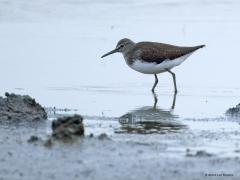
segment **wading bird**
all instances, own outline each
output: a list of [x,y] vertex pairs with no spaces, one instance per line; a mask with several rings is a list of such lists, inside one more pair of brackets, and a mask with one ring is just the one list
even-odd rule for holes
[[122,53],[126,62],[129,67],[139,72],[146,74],[154,74],[155,78],[155,82],[152,88],[152,92],[154,93],[155,88],[158,82],[157,74],[165,72],[169,72],[172,76],[174,85],[175,93],[177,93],[176,76],[171,70],[174,67],[179,65],[187,59],[192,53],[200,48],[204,47],[206,45],[202,45],[190,47],[182,47],[168,44],[153,42],[142,42],[136,43],[129,39],[125,38],[118,42],[115,49],[103,55],[102,58],[103,58],[109,55],[117,52]]

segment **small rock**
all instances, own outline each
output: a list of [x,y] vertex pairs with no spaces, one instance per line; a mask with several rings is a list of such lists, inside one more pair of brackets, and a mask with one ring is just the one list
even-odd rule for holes
[[10,156],[12,156],[14,155],[10,152],[8,152],[9,157]]
[[77,160],[78,165],[79,164],[82,164],[83,162],[83,160]]
[[191,157],[209,157],[214,155],[206,152],[207,151],[201,150],[197,151],[195,154],[190,153],[190,152],[189,148],[186,152],[187,152],[186,156]]
[[27,141],[29,143],[33,143],[38,141],[41,140],[39,137],[35,136],[31,136]]
[[52,131],[53,129],[52,135],[54,138],[59,139],[70,138],[70,139],[74,136],[83,136],[84,134],[84,127],[82,122],[83,120],[82,116],[78,115],[73,115],[75,116],[70,116],[61,118],[57,118],[59,119],[53,121],[52,124]]
[[21,172],[19,172],[19,176],[23,177],[24,174]]
[[51,148],[53,144],[52,139],[50,138],[48,139],[44,142],[44,146],[48,148]]
[[212,156],[212,154],[205,152],[207,151],[201,150],[199,151],[197,151],[195,156],[201,156],[199,157],[208,156]]
[[106,139],[110,139],[106,133],[103,133],[99,135],[98,138],[98,139],[102,140]]

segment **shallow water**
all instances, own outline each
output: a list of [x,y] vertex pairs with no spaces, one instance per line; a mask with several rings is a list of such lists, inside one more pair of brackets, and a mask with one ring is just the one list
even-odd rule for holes
[[[127,85],[123,86],[101,87],[82,86],[74,87],[53,87],[38,89],[22,90],[15,90],[15,92],[29,94],[28,90],[36,93],[34,97],[38,97],[37,92],[41,92],[41,96],[45,97],[42,102],[49,111],[49,120],[55,119],[56,117],[68,114],[80,114],[84,116],[85,132],[86,135],[98,135],[105,133],[117,141],[127,141],[150,144],[159,143],[163,141],[174,149],[174,156],[177,157],[181,154],[185,156],[185,152],[187,148],[199,150],[202,149],[219,156],[227,156],[233,157],[238,156],[239,127],[239,119],[225,116],[225,111],[230,107],[235,105],[237,96],[239,89],[203,88],[197,91],[193,88],[180,86],[180,92],[174,96],[169,87],[160,85],[158,88],[158,92],[155,97],[148,88],[152,84],[140,85]],[[46,135],[51,133],[50,126],[46,126]],[[56,111],[48,107],[56,107]],[[163,153],[171,153],[171,149]],[[177,148],[179,153],[175,153]],[[142,135],[145,135],[143,139]]]

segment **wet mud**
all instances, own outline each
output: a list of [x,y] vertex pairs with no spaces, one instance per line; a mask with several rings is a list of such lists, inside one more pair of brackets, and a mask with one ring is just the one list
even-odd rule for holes
[[[229,128],[221,129],[220,126],[217,130],[204,128],[210,123],[214,123],[218,126],[228,120],[223,118],[217,119],[182,119],[174,113],[172,107],[168,110],[150,106],[144,106],[132,110],[118,117],[93,117],[87,116],[83,119],[81,115],[67,114],[62,114],[62,111],[56,112],[56,119],[52,113],[53,120],[29,122],[14,122],[8,123],[5,121],[0,123],[0,142],[1,146],[0,161],[0,179],[6,180],[15,179],[34,179],[36,176],[39,179],[98,179],[102,180],[111,179],[115,179],[119,180],[128,179],[152,180],[159,179],[201,179],[211,176],[211,179],[217,179],[221,176],[230,179],[239,179],[240,175],[239,158],[239,152],[240,148],[237,144],[240,135],[236,129]],[[199,124],[200,128],[194,129],[195,124]]]

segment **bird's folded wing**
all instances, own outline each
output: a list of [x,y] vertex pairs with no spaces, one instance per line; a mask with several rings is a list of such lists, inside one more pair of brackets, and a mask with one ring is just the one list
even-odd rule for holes
[[170,45],[169,44],[157,43],[142,42],[137,44],[136,48],[138,48],[139,52],[139,59],[142,59],[143,61],[150,62],[154,62],[158,64],[159,64],[165,60],[173,60],[177,58],[193,52],[198,49],[203,47],[203,45],[199,46],[189,47],[182,47]]

